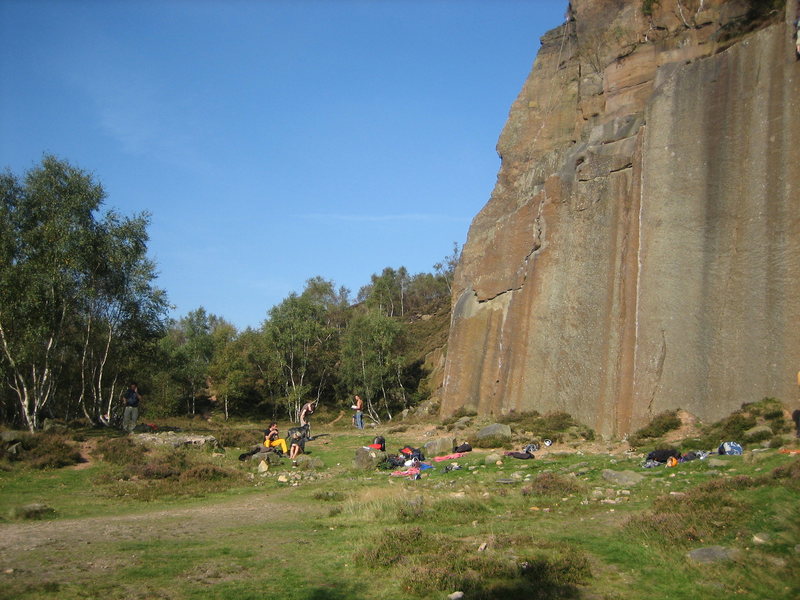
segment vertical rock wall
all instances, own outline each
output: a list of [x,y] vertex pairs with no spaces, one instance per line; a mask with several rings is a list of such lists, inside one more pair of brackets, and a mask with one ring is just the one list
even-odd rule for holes
[[473,221],[457,272],[442,398],[443,415],[463,407],[485,413],[564,410],[608,436],[632,431],[663,410],[681,407],[706,420],[717,419],[745,403],[769,396],[796,402],[800,349],[800,68],[792,43],[794,5],[755,32],[743,33],[747,3],[720,0],[661,2],[652,18],[643,16],[639,2],[585,0],[572,2],[573,19],[545,36],[531,74],[513,106],[497,147],[503,162],[491,199]]

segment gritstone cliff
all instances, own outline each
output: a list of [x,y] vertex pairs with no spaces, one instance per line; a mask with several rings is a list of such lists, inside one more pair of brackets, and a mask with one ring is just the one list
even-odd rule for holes
[[566,411],[606,435],[619,435],[636,429],[664,410],[680,407],[712,421],[745,404],[769,395],[796,404],[800,363],[800,66],[793,41],[796,3],[710,0],[573,0],[566,24],[546,34],[530,75],[514,104],[498,143],[502,164],[491,198],[472,223],[457,272],[440,410],[446,416],[461,408],[494,415],[515,411]]

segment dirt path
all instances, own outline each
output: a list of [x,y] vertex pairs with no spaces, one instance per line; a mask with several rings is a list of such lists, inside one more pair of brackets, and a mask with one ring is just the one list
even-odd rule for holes
[[143,512],[120,516],[110,516],[23,522],[0,524],[0,564],[5,570],[12,558],[30,551],[46,547],[56,550],[67,550],[79,547],[89,540],[109,542],[139,540],[172,539],[190,536],[197,538],[210,537],[227,529],[247,524],[273,523],[292,517],[291,511],[296,509],[279,493],[268,496],[253,493],[241,498],[205,504],[195,507]]

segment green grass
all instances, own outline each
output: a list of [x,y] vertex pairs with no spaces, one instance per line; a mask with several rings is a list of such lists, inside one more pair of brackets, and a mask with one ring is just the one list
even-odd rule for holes
[[[229,448],[219,457],[203,451],[159,451],[133,458],[125,442],[113,442],[120,451],[114,463],[99,462],[85,470],[21,468],[0,474],[0,516],[19,504],[41,502],[54,507],[52,542],[3,557],[3,567],[15,570],[4,578],[0,598],[196,598],[243,599],[277,595],[290,600],[441,598],[461,588],[470,598],[577,598],[583,589],[600,598],[620,599],[721,597],[790,599],[796,596],[797,542],[800,532],[796,503],[800,487],[800,460],[771,450],[726,458],[724,466],[712,468],[706,460],[684,463],[675,468],[641,469],[642,456],[558,454],[527,461],[504,460],[502,465],[484,465],[485,451],[475,451],[458,460],[463,469],[446,473],[439,462],[418,481],[392,477],[388,472],[352,470],[353,450],[378,434],[386,436],[389,450],[425,442],[407,431],[327,429],[320,423],[314,433],[330,433],[307,446],[326,465],[319,472],[283,483],[277,479],[298,474],[287,461],[262,477],[255,472],[255,463],[237,461],[240,448]],[[689,549],[717,543],[739,549],[744,558],[730,563],[695,565],[685,559]],[[604,480],[603,469],[637,471],[646,478],[628,489]],[[86,517],[86,528],[72,546],[59,543],[61,526]],[[165,465],[177,473],[148,478],[146,465]],[[21,526],[25,523],[0,522],[0,536]],[[766,534],[767,543],[752,542],[755,533]],[[196,487],[192,495],[173,489]]]

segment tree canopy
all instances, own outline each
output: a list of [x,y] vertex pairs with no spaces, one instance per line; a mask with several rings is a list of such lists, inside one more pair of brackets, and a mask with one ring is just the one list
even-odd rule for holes
[[154,264],[146,257],[148,214],[124,217],[110,211],[99,215],[106,194],[91,175],[53,156],[45,156],[41,164],[31,169],[21,180],[9,171],[0,176],[0,342],[4,379],[17,402],[4,402],[4,409],[32,430],[38,427],[44,410],[56,400],[58,387],[68,375],[81,413],[94,420],[107,410],[118,380],[132,361],[131,352],[162,336],[167,307],[166,293],[155,286]]
[[420,352],[431,344],[408,333],[423,315],[441,314],[445,329],[458,246],[429,273],[410,274],[405,267],[388,267],[373,275],[352,302],[350,291],[321,276],[308,279],[302,292],[294,292],[266,311],[261,327],[239,331],[221,316],[208,313],[202,306],[175,320],[167,320],[167,293],[156,286],[156,266],[147,256],[149,214],[143,213],[128,217],[104,208],[105,191],[92,175],[50,155],[20,178],[8,171],[0,175],[0,333],[0,420],[37,430],[46,416],[87,419],[95,423],[113,424],[118,410],[117,396],[135,376],[143,391],[149,416],[190,415],[221,409],[225,417],[240,415],[297,418],[301,406],[309,401],[338,410],[347,409],[355,392],[365,398],[368,416],[379,422],[418,402],[426,392]]

